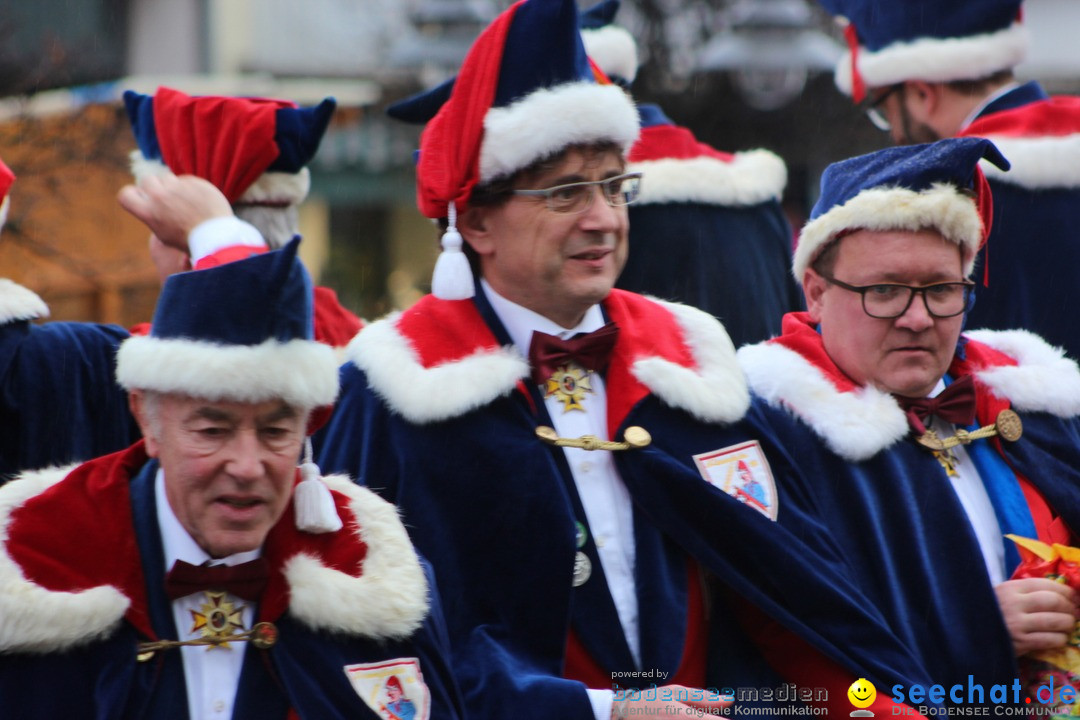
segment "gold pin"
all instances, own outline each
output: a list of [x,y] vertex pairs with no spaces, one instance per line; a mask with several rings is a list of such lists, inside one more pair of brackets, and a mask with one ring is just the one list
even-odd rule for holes
[[545,443],[560,447],[569,447],[578,448],[590,451],[597,450],[619,451],[643,448],[651,444],[651,436],[646,429],[637,426],[631,426],[626,429],[623,442],[603,440],[594,435],[584,435],[577,438],[566,438],[560,437],[555,429],[548,426],[540,425],[535,430],[536,436]]

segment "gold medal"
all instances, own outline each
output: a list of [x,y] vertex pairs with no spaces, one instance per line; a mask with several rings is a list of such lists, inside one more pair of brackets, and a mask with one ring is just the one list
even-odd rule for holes
[[571,363],[559,367],[545,382],[545,397],[555,397],[564,404],[563,411],[578,410],[584,411],[583,401],[586,393],[594,392],[589,382],[591,373],[575,363]]
[[1005,409],[998,414],[995,423],[995,428],[1002,439],[1011,442],[1017,441],[1022,436],[1022,423],[1020,417],[1013,411],[1009,409]]
[[208,650],[217,647],[230,648],[229,639],[243,631],[242,613],[244,606],[234,604],[226,599],[226,593],[217,591],[206,591],[207,602],[203,603],[198,611],[191,610],[193,624],[189,632],[193,633],[199,632],[201,637],[213,640],[215,644],[208,646]]

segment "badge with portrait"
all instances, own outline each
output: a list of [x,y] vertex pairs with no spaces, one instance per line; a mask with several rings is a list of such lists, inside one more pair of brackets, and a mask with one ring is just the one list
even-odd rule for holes
[[377,715],[385,720],[428,720],[430,713],[430,693],[423,680],[418,660],[414,658],[400,658],[375,663],[348,665],[344,669],[356,692]]
[[775,521],[777,516],[778,502],[775,483],[770,467],[759,443],[755,440],[742,443],[717,450],[693,456],[694,461],[705,480],[741,502]]

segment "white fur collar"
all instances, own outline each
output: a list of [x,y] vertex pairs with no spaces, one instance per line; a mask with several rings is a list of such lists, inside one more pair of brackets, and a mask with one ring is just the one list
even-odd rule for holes
[[1009,171],[1004,171],[983,160],[980,165],[987,177],[1000,182],[1030,189],[1065,188],[1080,188],[1080,133],[1062,136],[1016,137],[988,135],[988,139],[992,140],[1011,164]]
[[[869,386],[850,392],[840,392],[820,369],[796,352],[778,344],[766,342],[741,348],[737,356],[748,376],[751,390],[771,406],[786,408],[810,427],[833,452],[851,461],[867,460],[907,435],[908,427],[903,411],[891,395]],[[983,331],[965,333],[969,338],[1007,354],[1019,362],[1019,366],[987,368],[976,373],[976,378],[1021,411],[1046,412],[1062,417],[1080,415],[1080,371],[1074,362],[1036,336],[1025,331]]]
[[[342,476],[323,478],[333,489],[346,495],[358,522],[355,532],[368,548],[360,578],[329,568],[310,555],[298,554],[285,561],[284,573],[290,589],[290,613],[311,629],[382,639],[406,638],[420,626],[428,611],[428,590],[426,576],[394,506]],[[30,582],[6,550],[8,529],[13,511],[67,476],[71,467],[27,474],[0,487],[0,652],[46,653],[86,644],[107,636],[118,625],[131,602],[117,587],[105,585],[74,593],[52,591]]]
[[726,206],[750,206],[777,199],[782,195],[787,179],[787,169],[782,159],[765,149],[736,153],[730,162],[703,155],[686,159],[667,158],[634,162],[629,165],[628,170],[643,172],[641,192],[636,205],[687,202]]
[[1018,362],[1018,366],[1004,366],[986,369],[977,374],[978,379],[989,387],[999,396],[1009,399],[1013,407],[1019,411],[1044,412],[1063,418],[1080,415],[1080,369],[1075,361],[1067,357],[1062,349],[1050,345],[1039,336],[1024,330],[997,331],[987,330],[975,330],[965,333],[970,339],[988,346],[1011,357]]
[[[401,314],[396,313],[381,320],[367,325],[349,345],[346,354],[350,361],[366,373],[370,386],[392,409],[413,423],[426,424],[453,418],[487,405],[513,391],[518,382],[529,375],[529,364],[515,347],[482,348],[458,360],[431,367],[422,365],[411,341],[400,333],[396,323]],[[631,364],[634,377],[665,402],[707,422],[732,422],[742,417],[749,405],[749,391],[735,357],[733,345],[722,325],[711,316],[693,307],[656,300],[670,311],[681,327],[698,366],[696,370],[685,368],[660,357],[640,356]]]
[[286,561],[284,573],[290,588],[290,612],[311,629],[382,639],[402,639],[416,631],[426,616],[429,606],[427,580],[421,564],[395,507],[371,491],[352,482],[348,477],[338,475],[323,478],[330,487],[348,497],[351,509],[357,520],[356,534],[367,547],[362,576],[355,577],[327,567],[314,557],[300,553]]
[[23,320],[31,320],[48,317],[49,313],[48,307],[40,297],[30,290],[10,280],[0,278],[0,324]]

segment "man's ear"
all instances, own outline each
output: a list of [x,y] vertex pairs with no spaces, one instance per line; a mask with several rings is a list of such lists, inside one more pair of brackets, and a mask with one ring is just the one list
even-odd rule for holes
[[159,447],[155,424],[151,419],[148,412],[146,395],[143,390],[134,389],[129,392],[128,399],[129,407],[139,427],[145,442],[145,447],[148,457],[157,458]]
[[480,256],[488,254],[493,251],[493,235],[491,231],[489,215],[486,207],[470,207],[457,218],[457,226],[463,237]]
[[807,305],[807,309],[810,319],[815,323],[819,323],[821,319],[823,303],[823,294],[827,288],[828,282],[812,268],[808,267],[805,271],[802,279],[802,283]]
[[907,110],[911,118],[918,123],[933,126],[936,114],[940,109],[943,87],[941,83],[932,83],[920,80],[913,80],[905,82],[904,96],[902,100],[906,105]]

